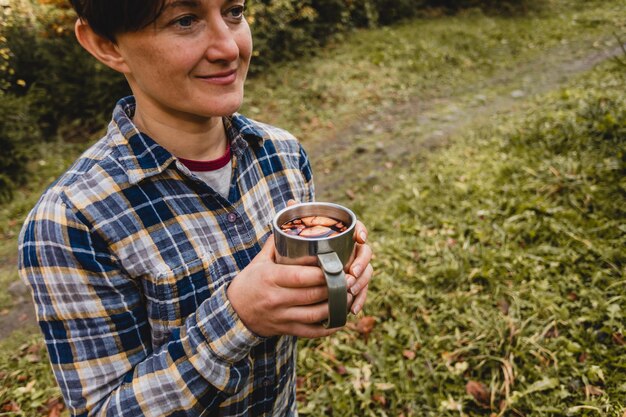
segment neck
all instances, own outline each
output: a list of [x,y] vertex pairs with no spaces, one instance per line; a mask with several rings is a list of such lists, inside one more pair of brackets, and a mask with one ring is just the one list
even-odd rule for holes
[[206,118],[193,117],[182,115],[175,117],[170,114],[153,109],[138,100],[133,121],[140,130],[146,133],[154,140],[174,155],[181,158],[195,160],[210,160],[218,158],[226,152],[227,138],[221,116]]

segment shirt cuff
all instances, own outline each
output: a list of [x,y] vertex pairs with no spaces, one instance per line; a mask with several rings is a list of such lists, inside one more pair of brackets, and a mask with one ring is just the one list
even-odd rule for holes
[[199,307],[197,314],[197,323],[203,334],[211,351],[221,360],[233,364],[245,358],[253,347],[260,343],[265,339],[251,332],[244,324],[235,311],[227,295],[227,283],[218,289],[214,294]]

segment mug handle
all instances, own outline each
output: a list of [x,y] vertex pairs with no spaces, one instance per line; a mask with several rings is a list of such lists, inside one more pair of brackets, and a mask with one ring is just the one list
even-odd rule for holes
[[328,299],[329,313],[329,319],[323,323],[326,328],[335,328],[345,326],[347,318],[347,287],[346,278],[343,269],[343,265],[335,252],[317,254],[318,262],[325,275],[329,295]]

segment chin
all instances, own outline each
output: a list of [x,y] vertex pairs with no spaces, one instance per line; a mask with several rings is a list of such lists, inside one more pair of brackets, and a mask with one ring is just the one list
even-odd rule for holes
[[224,94],[214,95],[196,100],[194,100],[197,104],[192,111],[194,111],[200,115],[211,117],[212,116],[229,116],[231,115],[240,109],[243,103],[243,96],[242,92],[233,92],[229,94]]

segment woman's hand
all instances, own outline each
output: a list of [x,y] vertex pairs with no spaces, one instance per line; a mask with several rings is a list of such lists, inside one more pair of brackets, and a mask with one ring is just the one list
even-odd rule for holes
[[[366,243],[368,235],[367,229],[362,222],[357,220],[354,233],[355,247],[355,256],[353,262],[349,265],[347,265],[345,270],[347,274],[346,278],[348,291],[354,298],[351,304],[350,311],[356,315],[361,311],[366,301],[369,283],[373,275],[373,268],[370,262],[372,257],[372,251],[369,245]],[[291,206],[297,204],[297,200],[288,200],[287,206]]]
[[371,264],[372,252],[370,246],[366,243],[368,233],[366,228],[361,221],[357,221],[355,228],[354,238],[355,242],[355,257],[353,261],[347,268],[347,281],[348,290],[354,297],[350,310],[355,315],[361,311],[365,303],[367,296],[368,286],[373,274],[373,268]]
[[[324,274],[318,266],[302,265],[282,265],[275,262],[274,237],[270,236],[265,243],[260,253],[233,279],[227,290],[227,295],[236,313],[248,329],[260,336],[289,335],[308,338],[316,338],[330,335],[336,332],[339,328],[326,329],[321,323],[328,318],[328,291]],[[348,293],[348,303],[352,302],[353,296]]]

